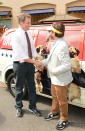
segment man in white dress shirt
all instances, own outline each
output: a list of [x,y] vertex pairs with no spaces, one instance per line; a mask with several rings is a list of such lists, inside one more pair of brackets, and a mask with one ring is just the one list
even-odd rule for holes
[[59,114],[58,111],[60,108],[60,119],[56,127],[57,130],[61,130],[68,126],[68,109],[67,92],[68,86],[72,81],[73,80],[71,70],[71,64],[69,54],[69,50],[66,41],[63,39],[65,27],[64,26],[62,23],[53,23],[50,29],[50,35],[54,40],[52,49],[50,50],[50,54],[49,54],[47,59],[42,60],[41,63],[39,60],[38,66],[42,66],[41,65],[45,66],[47,65],[49,73],[51,80],[51,86],[52,102],[52,106],[51,111],[45,119],[48,120],[50,120],[56,117],[57,118],[59,118]]
[[[36,50],[34,46],[34,44],[31,33],[30,34],[29,28],[31,24],[31,16],[25,13],[22,13],[22,14],[18,16],[19,28],[17,29],[16,30],[12,37],[11,44],[12,42],[13,54],[13,61],[14,59],[13,65],[13,69],[15,74],[16,80],[16,94],[15,99],[16,103],[15,108],[16,106],[17,114],[16,112],[17,117],[22,117],[23,115],[22,108],[23,106],[22,101],[23,89],[25,80],[26,80],[28,92],[29,92],[29,111],[33,113],[33,114],[40,115],[40,113],[36,108],[36,92],[34,79],[34,75],[35,69],[33,64],[36,64],[34,60],[31,58],[36,58],[37,55]],[[32,48],[29,50],[28,44],[30,44],[30,48]],[[29,52],[31,52],[31,57],[29,53]],[[27,40],[28,38],[29,40],[29,41]]]

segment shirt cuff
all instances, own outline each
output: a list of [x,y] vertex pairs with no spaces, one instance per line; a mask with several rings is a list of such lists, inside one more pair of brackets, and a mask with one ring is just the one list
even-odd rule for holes
[[20,63],[23,63],[24,61],[25,60],[20,60]]
[[55,69],[53,67],[52,72],[55,76],[56,74]]

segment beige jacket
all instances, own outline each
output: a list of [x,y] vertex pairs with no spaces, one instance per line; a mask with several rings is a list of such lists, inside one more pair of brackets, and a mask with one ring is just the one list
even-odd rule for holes
[[52,49],[51,50],[49,55],[47,59],[42,60],[42,65],[45,66],[47,65],[48,66],[48,70],[50,75],[51,81],[52,84],[56,85],[63,86],[67,85],[72,82],[73,78],[72,77],[71,68],[71,64],[70,60],[68,47],[64,39],[63,38],[59,38],[59,39],[54,42],[56,42]]

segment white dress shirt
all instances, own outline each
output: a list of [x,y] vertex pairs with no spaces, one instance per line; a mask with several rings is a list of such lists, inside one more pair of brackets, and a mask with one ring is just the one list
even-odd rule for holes
[[[28,59],[29,58],[28,53],[28,45],[26,37],[25,32],[20,26],[19,28],[16,28],[18,29],[14,32],[12,36],[11,43],[13,51],[13,61],[19,61],[20,63],[24,62],[24,59]],[[34,46],[34,42],[30,31],[28,30],[27,32],[30,40],[32,53],[32,57],[34,58],[38,55],[37,54],[36,50]]]

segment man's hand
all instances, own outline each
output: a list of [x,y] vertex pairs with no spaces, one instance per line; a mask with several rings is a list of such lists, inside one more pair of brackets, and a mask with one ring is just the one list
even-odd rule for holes
[[36,60],[35,62],[35,66],[40,68],[42,65],[42,64],[40,60]]

